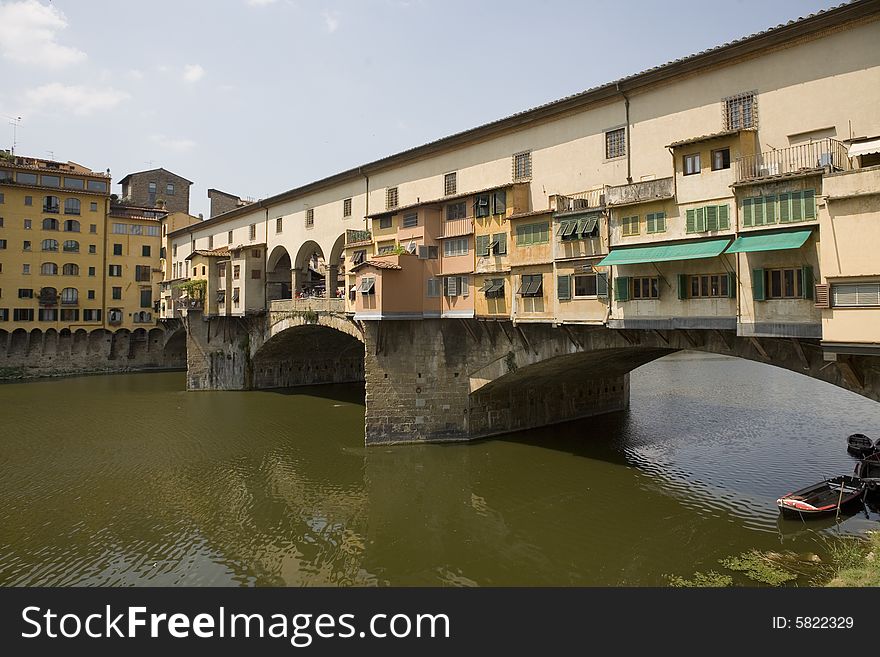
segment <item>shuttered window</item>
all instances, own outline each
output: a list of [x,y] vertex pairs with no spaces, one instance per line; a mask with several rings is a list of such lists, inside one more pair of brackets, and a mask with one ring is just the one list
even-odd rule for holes
[[557,296],[560,301],[571,299],[571,276],[567,275],[561,275],[557,277]]
[[451,297],[460,296],[469,297],[469,277],[465,276],[451,276],[445,278],[445,295]]
[[742,223],[744,227],[771,225],[778,223],[791,223],[814,220],[816,217],[815,190],[810,189],[801,191],[780,193],[776,195],[770,195],[746,198],[742,202]]
[[544,223],[521,225],[516,228],[516,235],[517,247],[528,246],[536,244],[545,243],[549,242],[549,238],[550,232],[549,223]]
[[427,281],[427,289],[426,296],[434,298],[441,296],[441,285],[442,281],[438,278],[429,278]]
[[492,243],[495,255],[503,255],[507,253],[507,233],[498,233],[492,235]]
[[640,231],[639,224],[639,216],[624,217],[621,220],[621,228],[623,236],[629,236],[638,235]]
[[866,284],[835,284],[831,286],[832,295],[831,293],[832,305],[835,307],[873,307],[880,306],[880,283],[868,283]]
[[479,235],[475,237],[476,241],[476,245],[475,247],[477,257],[484,256],[489,256],[489,235]]
[[493,214],[500,215],[506,214],[507,207],[506,202],[506,190],[498,190],[493,193]]
[[650,234],[653,233],[660,233],[666,231],[666,221],[665,212],[656,212],[646,214],[646,232]]
[[616,277],[614,280],[613,288],[615,300],[624,302],[629,300],[630,277]]
[[689,233],[724,230],[729,229],[729,207],[726,203],[722,205],[713,205],[696,208],[691,208],[686,211],[686,232]]

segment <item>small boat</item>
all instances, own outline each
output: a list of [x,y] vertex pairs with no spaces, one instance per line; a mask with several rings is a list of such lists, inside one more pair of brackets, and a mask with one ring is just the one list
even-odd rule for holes
[[874,452],[863,459],[856,464],[854,472],[854,476],[860,479],[869,493],[874,494],[880,493],[880,452]]
[[860,478],[845,475],[827,479],[821,482],[782,496],[777,501],[777,505],[783,514],[789,516],[815,516],[837,512],[838,508],[842,508],[859,500],[864,490],[864,484]]
[[854,433],[847,437],[847,449],[850,453],[860,457],[864,457],[872,453],[876,450],[876,446],[869,437],[861,433]]

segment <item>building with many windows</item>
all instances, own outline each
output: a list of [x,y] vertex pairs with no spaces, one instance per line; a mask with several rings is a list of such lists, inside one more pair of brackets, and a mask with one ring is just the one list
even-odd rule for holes
[[170,212],[189,213],[190,188],[193,182],[162,168],[159,168],[128,174],[118,182],[122,187],[122,202],[136,206],[150,208],[160,207]]

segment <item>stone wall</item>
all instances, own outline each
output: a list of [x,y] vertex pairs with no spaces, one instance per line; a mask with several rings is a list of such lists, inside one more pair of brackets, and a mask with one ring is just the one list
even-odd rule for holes
[[255,323],[259,332],[260,324],[248,318],[216,317],[205,320],[199,311],[190,310],[183,322],[187,331],[187,390],[246,390],[252,388],[252,372],[250,356],[251,328]]
[[161,327],[149,329],[108,331],[104,329],[86,330],[36,330],[28,332],[20,329],[12,332],[0,331],[0,380],[98,373],[112,373],[159,369],[179,369],[186,366],[186,356],[178,342],[166,351],[166,333]]

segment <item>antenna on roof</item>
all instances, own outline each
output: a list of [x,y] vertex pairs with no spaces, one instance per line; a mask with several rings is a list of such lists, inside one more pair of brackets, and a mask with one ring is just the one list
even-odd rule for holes
[[17,143],[17,129],[20,125],[22,117],[14,117],[3,115],[5,118],[10,119],[9,124],[13,126],[13,133],[12,148],[11,152],[14,156]]

